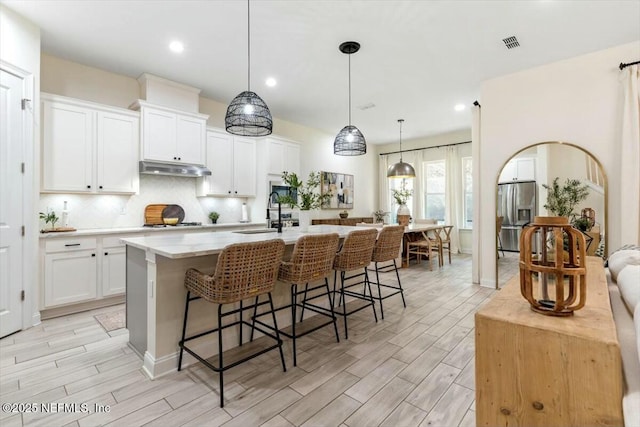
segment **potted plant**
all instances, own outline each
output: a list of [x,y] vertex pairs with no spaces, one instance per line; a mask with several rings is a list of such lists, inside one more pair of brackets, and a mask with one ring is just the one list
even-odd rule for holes
[[591,223],[588,217],[578,217],[573,220],[573,221],[572,225],[581,231],[586,232],[590,230],[591,228]]
[[589,188],[587,184],[582,184],[580,180],[567,178],[563,186],[560,186],[558,176],[553,181],[551,186],[543,184],[543,187],[548,191],[547,196],[547,201],[544,207],[552,213],[558,216],[563,216],[571,220],[575,219],[576,215],[573,210],[577,204],[585,200],[589,194]]
[[329,201],[331,197],[331,193],[320,194],[320,182],[321,184],[320,172],[310,172],[306,182],[300,180],[296,173],[284,171],[282,175],[283,182],[297,192],[297,200],[290,195],[286,195],[279,197],[279,202],[283,204],[288,205],[292,208],[300,208],[299,222],[302,231],[305,231],[310,223],[309,211],[313,209],[317,209]]
[[384,223],[384,220],[385,218],[389,213],[380,209],[373,212],[373,214],[375,223]]
[[55,228],[55,224],[59,219],[55,213],[55,211],[53,211],[46,213],[40,212],[39,214],[39,218],[44,220],[46,225],[47,224],[51,223],[50,230],[54,230]]
[[211,220],[212,224],[216,224],[219,217],[219,213],[215,212],[216,211],[211,211],[208,215],[209,219]]

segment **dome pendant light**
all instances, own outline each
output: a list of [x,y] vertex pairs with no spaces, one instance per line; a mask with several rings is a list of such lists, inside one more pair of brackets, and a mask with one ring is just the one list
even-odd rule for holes
[[398,123],[400,124],[400,161],[388,168],[387,175],[388,178],[415,178],[415,170],[410,164],[403,162],[402,157],[402,149],[401,145],[402,139],[402,124],[404,121],[404,119],[398,119]]
[[335,138],[334,145],[334,154],[345,156],[353,156],[366,154],[366,142],[364,137],[360,130],[356,127],[351,125],[351,75],[350,58],[351,54],[358,52],[360,48],[360,43],[353,41],[348,41],[343,43],[339,46],[339,50],[343,53],[349,55],[349,124],[342,129]]
[[271,114],[267,105],[258,95],[250,90],[250,23],[249,0],[247,0],[248,42],[248,90],[241,93],[234,98],[229,105],[226,113],[225,122],[226,131],[235,135],[254,137],[270,135],[272,132],[273,123]]

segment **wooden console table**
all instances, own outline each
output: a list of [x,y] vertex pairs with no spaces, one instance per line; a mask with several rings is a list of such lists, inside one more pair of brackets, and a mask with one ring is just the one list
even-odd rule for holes
[[520,294],[519,277],[515,277],[475,314],[476,426],[623,426],[622,405],[623,383],[620,351],[611,309],[602,259],[595,257],[587,257],[587,300],[584,308],[565,318],[547,316],[532,312],[528,303]]
[[335,225],[354,226],[358,223],[373,223],[373,217],[349,217],[347,218],[334,218],[316,219],[312,219],[312,225],[318,225],[322,224],[327,225]]

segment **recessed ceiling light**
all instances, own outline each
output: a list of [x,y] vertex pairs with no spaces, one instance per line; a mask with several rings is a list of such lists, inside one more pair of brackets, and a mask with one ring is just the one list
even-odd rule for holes
[[169,48],[172,52],[176,53],[180,53],[184,51],[184,46],[182,42],[178,41],[174,41],[170,43]]
[[277,82],[275,78],[271,77],[268,77],[265,82],[268,87],[272,87],[276,86]]
[[455,110],[456,111],[463,111],[465,109],[465,105],[463,104],[457,104],[457,106],[456,104],[454,108]]

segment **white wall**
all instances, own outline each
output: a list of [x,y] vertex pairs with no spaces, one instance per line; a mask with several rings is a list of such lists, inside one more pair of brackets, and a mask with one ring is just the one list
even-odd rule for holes
[[0,61],[5,65],[22,70],[26,74],[31,76],[28,96],[32,101],[25,112],[31,115],[27,120],[32,126],[26,137],[32,140],[25,145],[23,153],[23,159],[25,163],[25,194],[23,200],[24,224],[27,230],[23,249],[25,264],[23,272],[24,289],[26,293],[26,297],[23,315],[23,325],[35,324],[39,322],[37,288],[37,272],[32,268],[33,260],[37,259],[38,243],[37,210],[39,171],[39,133],[33,129],[39,123],[40,85],[40,33],[39,28],[4,6],[0,4]]
[[619,246],[626,218],[619,208],[623,182],[619,176],[620,164],[620,142],[621,90],[618,63],[638,60],[640,56],[640,41],[616,47],[531,69],[483,82],[481,89],[481,127],[480,156],[474,160],[474,169],[478,167],[480,179],[480,208],[473,222],[479,224],[480,254],[474,254],[474,263],[479,266],[481,284],[493,287],[495,283],[495,229],[496,181],[502,165],[517,151],[527,146],[543,141],[565,141],[582,147],[593,154],[601,162],[608,178],[609,198],[608,244],[611,250]]
[[[195,179],[160,177],[149,179],[141,176],[141,191],[139,196],[42,195],[39,208],[54,207],[61,210],[62,200],[69,200],[74,209],[76,222],[70,225],[77,227],[107,227],[139,225],[142,220],[145,203],[163,203],[167,202],[179,204],[185,208],[187,220],[207,222],[205,215],[210,209],[222,213],[219,222],[235,222],[240,218],[242,201],[246,201],[253,213],[264,211],[267,200],[214,198],[195,198]],[[301,174],[305,178],[312,169],[354,174],[355,203],[350,216],[371,216],[374,209],[377,184],[377,158],[370,146],[368,155],[353,157],[335,156],[332,151],[334,135],[286,121],[274,117],[274,134],[301,143]],[[140,97],[139,85],[135,78],[116,74],[42,53],[42,91],[124,108]],[[223,128],[227,105],[222,102],[200,97],[200,112],[209,115],[208,126]],[[338,217],[338,210],[322,210],[317,212],[317,217]],[[92,214],[92,218],[80,218],[77,214],[86,210]],[[262,214],[254,214],[252,219],[261,218]],[[266,180],[261,185],[267,186]],[[127,213],[122,214],[123,207]]]

